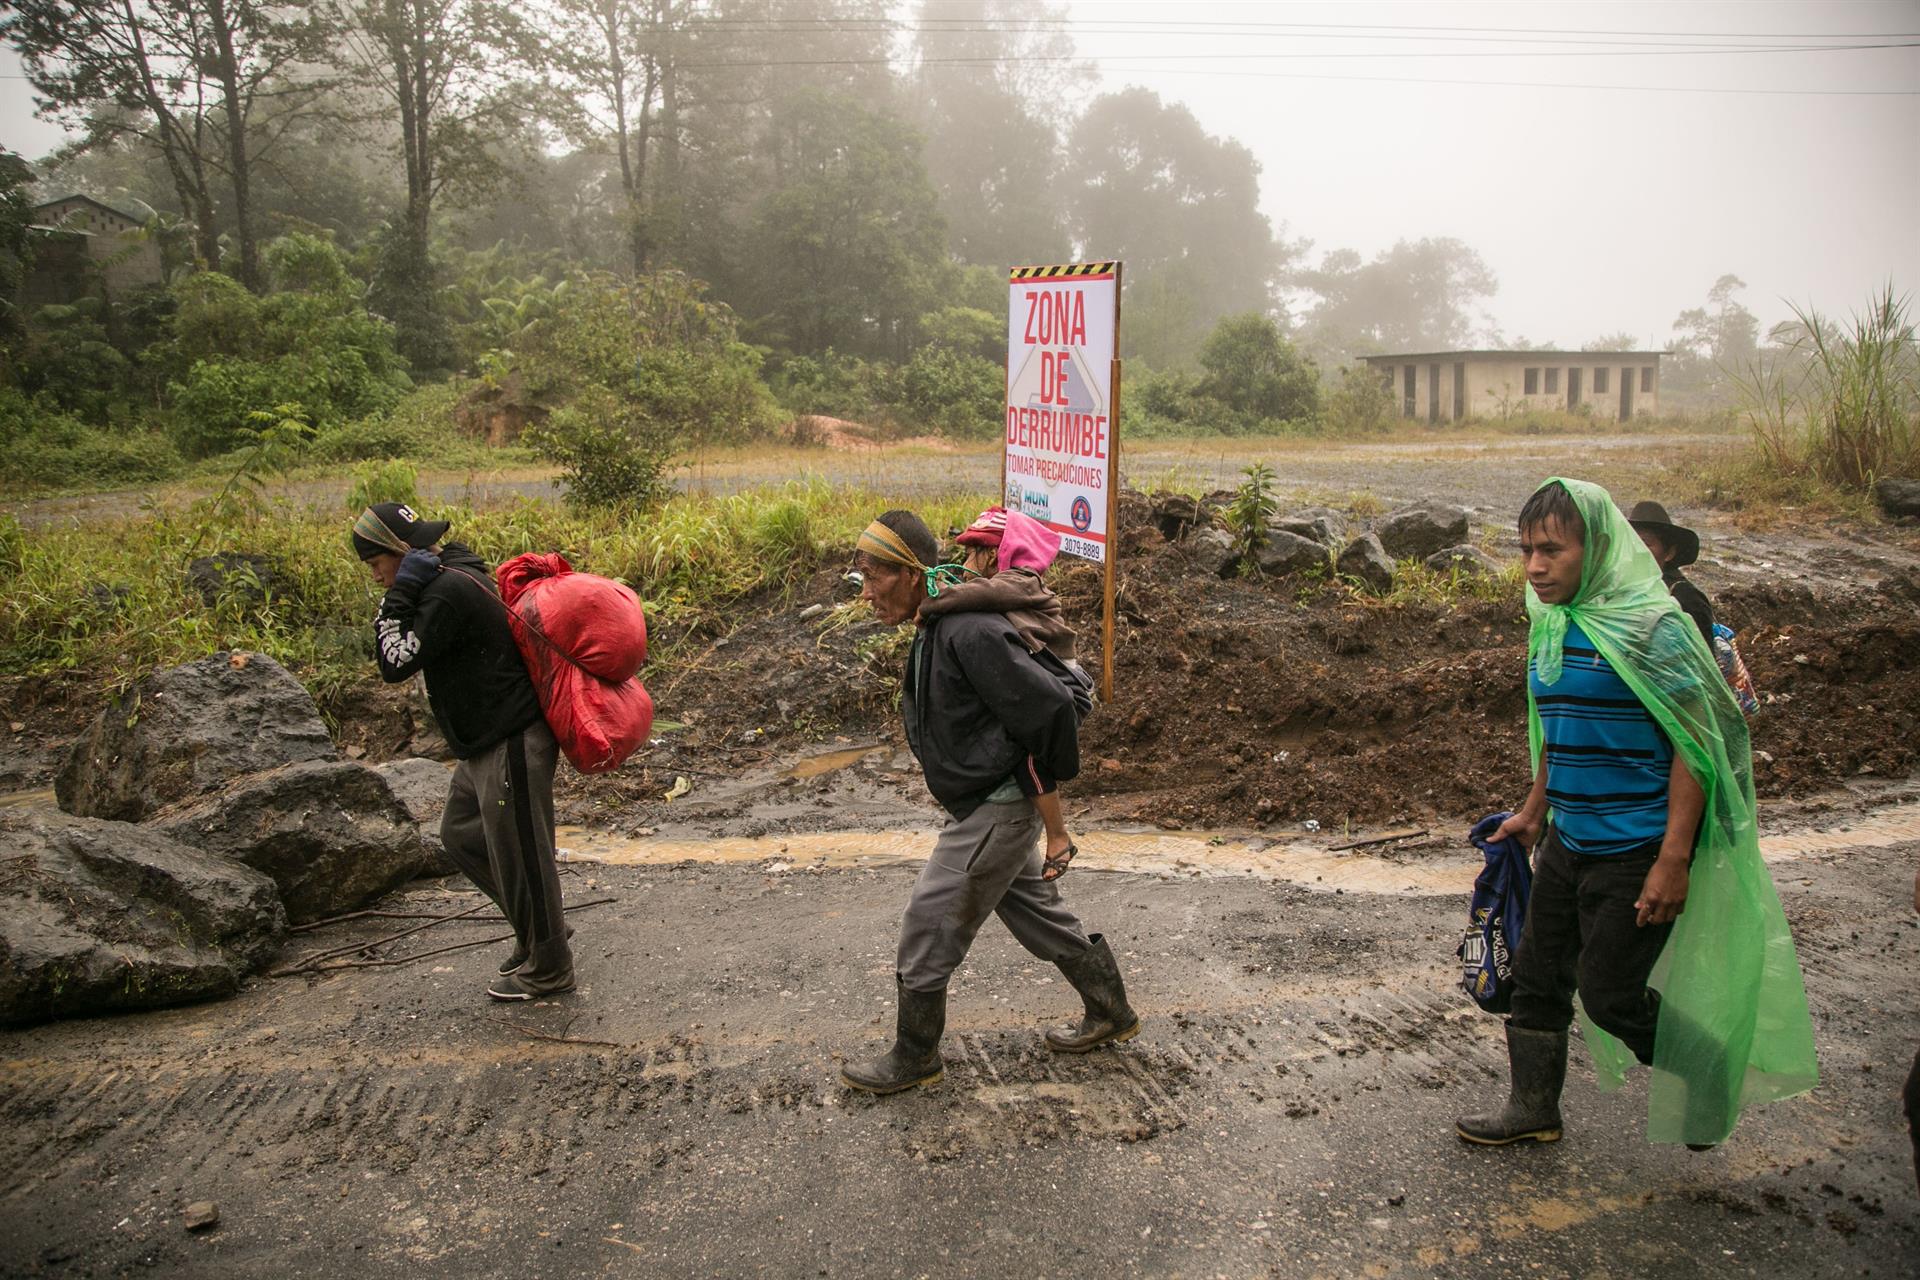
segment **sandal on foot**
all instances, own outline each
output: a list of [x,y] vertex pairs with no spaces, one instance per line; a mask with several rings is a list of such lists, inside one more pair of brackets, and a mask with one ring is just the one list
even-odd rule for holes
[[1070,842],[1062,853],[1054,857],[1046,858],[1043,863],[1043,881],[1053,881],[1059,879],[1069,870],[1072,860],[1078,852],[1077,845]]

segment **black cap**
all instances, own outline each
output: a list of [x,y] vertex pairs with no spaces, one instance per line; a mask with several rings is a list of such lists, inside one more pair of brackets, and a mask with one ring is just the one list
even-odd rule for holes
[[440,542],[451,525],[446,521],[423,521],[409,505],[393,502],[381,502],[368,507],[355,521],[351,536],[354,549],[363,561],[382,554],[403,554],[405,549],[429,548]]

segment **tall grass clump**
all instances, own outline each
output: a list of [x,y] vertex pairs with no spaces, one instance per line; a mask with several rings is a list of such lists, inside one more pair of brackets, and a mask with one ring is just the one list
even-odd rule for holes
[[[67,672],[100,690],[122,686],[152,666],[180,663],[228,648],[265,653],[289,668],[323,701],[352,684],[374,681],[370,626],[381,592],[347,545],[350,518],[279,501],[260,506],[232,505],[213,520],[202,507],[174,507],[131,518],[68,528],[24,528],[10,517],[0,521],[0,675],[41,676]],[[450,540],[467,544],[492,564],[529,551],[559,551],[579,570],[621,579],[635,586],[655,623],[725,631],[737,623],[743,601],[779,599],[838,557],[849,557],[859,529],[894,503],[877,491],[838,488],[816,481],[745,491],[727,496],[677,495],[642,515],[531,501],[478,511],[454,505],[421,510],[424,516],[451,520]],[[229,551],[261,554],[271,567],[263,596],[227,592],[209,604],[186,580],[187,565],[198,554]],[[980,498],[956,495],[917,504],[935,529],[960,527],[977,513]],[[671,674],[677,655],[667,646],[656,651],[650,672]]]
[[1756,442],[1770,469],[1782,476],[1809,475],[1842,489],[1864,490],[1880,477],[1920,473],[1920,345],[1909,312],[1909,295],[1896,296],[1890,285],[1869,300],[1868,308],[1843,325],[1809,308],[1794,307],[1798,331],[1784,360],[1752,364],[1740,381],[1744,409]]

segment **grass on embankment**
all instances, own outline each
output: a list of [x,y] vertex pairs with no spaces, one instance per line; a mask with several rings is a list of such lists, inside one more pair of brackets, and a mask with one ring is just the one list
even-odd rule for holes
[[[228,648],[268,654],[293,671],[324,704],[349,684],[373,678],[370,625],[380,592],[348,547],[345,509],[319,513],[283,505],[208,534],[181,509],[70,528],[24,529],[9,517],[0,517],[0,676],[66,675],[97,691],[124,685],[153,665],[176,664]],[[493,563],[527,551],[561,551],[579,569],[635,584],[656,624],[708,623],[712,630],[730,630],[731,613],[744,599],[790,589],[834,556],[845,555],[864,524],[893,503],[877,492],[815,483],[779,486],[723,497],[684,495],[638,517],[579,513],[556,503],[526,502],[484,511],[436,505],[433,515],[452,520],[451,536]],[[185,579],[191,558],[219,551],[262,553],[275,565],[275,587],[263,604],[234,589],[208,605]],[[937,529],[973,518],[981,502],[979,494],[918,502],[917,508]],[[663,645],[650,656],[650,678],[671,673],[680,655]]]

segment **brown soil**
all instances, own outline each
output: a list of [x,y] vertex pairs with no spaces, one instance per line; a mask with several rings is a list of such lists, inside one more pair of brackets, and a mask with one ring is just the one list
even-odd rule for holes
[[[1183,827],[1265,826],[1314,820],[1329,828],[1476,814],[1517,803],[1526,783],[1524,664],[1526,626],[1520,601],[1444,607],[1382,604],[1335,587],[1220,579],[1190,540],[1167,543],[1132,496],[1124,506],[1114,706],[1097,709],[1083,730],[1083,771],[1066,792],[1085,817]],[[782,767],[821,742],[902,745],[893,710],[900,655],[874,623],[822,628],[847,592],[837,569],[824,569],[794,597],[741,610],[742,623],[693,670],[652,686],[664,718],[686,723],[636,768],[564,789],[591,806],[653,806],[677,772],[710,789],[714,780]],[[1897,576],[1876,584],[1754,581],[1752,576],[1716,592],[1716,609],[1736,629],[1756,682],[1773,699],[1752,722],[1758,789],[1762,798],[1803,796],[1861,776],[1900,779],[1920,765],[1920,610]],[[1082,658],[1097,671],[1101,576],[1095,567],[1070,563],[1050,575],[1082,640]],[[781,779],[797,801],[829,782]],[[905,797],[918,795],[910,770],[896,770]],[[830,611],[802,620],[808,605]]]
[[[1115,704],[1096,709],[1083,730],[1081,775],[1065,789],[1075,822],[1142,822],[1169,828],[1290,827],[1311,819],[1327,829],[1462,817],[1516,804],[1525,784],[1524,612],[1519,601],[1449,607],[1383,604],[1332,586],[1220,579],[1191,539],[1165,541],[1138,497],[1123,502]],[[585,779],[563,769],[559,795],[561,821],[629,827],[687,821],[729,830],[830,828],[858,819],[909,819],[927,803],[896,725],[899,634],[835,610],[852,596],[833,558],[794,594],[742,603],[730,632],[660,629],[654,643],[693,655],[690,665],[649,681],[662,721],[656,744],[614,775]],[[1764,799],[1806,796],[1858,778],[1898,780],[1920,768],[1920,582],[1902,571],[1874,580],[1868,564],[1834,565],[1823,578],[1745,573],[1707,584],[1769,702],[1752,722],[1758,792]],[[366,760],[445,752],[419,695],[367,681],[321,699],[344,750]],[[14,682],[3,689],[6,716],[26,728],[7,737],[0,773],[13,789],[44,785],[68,739],[87,719],[61,685]],[[1096,567],[1071,562],[1050,575],[1082,640],[1082,659],[1097,672],[1101,577]],[[878,745],[856,768],[788,778],[793,762],[820,751]],[[695,801],[666,805],[662,794],[682,774],[696,786]]]

